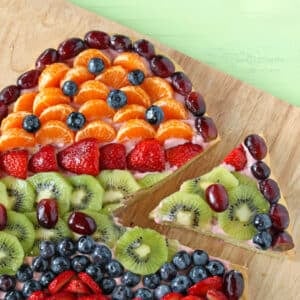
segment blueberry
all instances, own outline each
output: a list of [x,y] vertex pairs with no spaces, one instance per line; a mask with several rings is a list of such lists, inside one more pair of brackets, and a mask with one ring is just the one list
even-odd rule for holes
[[153,125],[157,125],[161,123],[164,118],[164,114],[163,110],[160,107],[153,105],[147,109],[145,113],[145,117],[148,122]]
[[49,264],[48,260],[40,256],[38,256],[33,259],[31,267],[32,267],[33,271],[38,272],[43,272],[47,270],[49,266]]
[[21,292],[19,291],[14,290],[12,291],[11,291],[7,293],[6,294],[4,298],[4,300],[23,300],[24,298]]
[[106,270],[109,276],[114,278],[119,277],[123,274],[124,270],[123,266],[116,260],[112,259],[106,266]]
[[271,227],[272,226],[272,222],[270,216],[267,214],[258,214],[254,217],[253,224],[256,228],[258,231],[262,231],[267,229]]
[[66,257],[61,256],[57,256],[52,258],[50,268],[53,273],[57,274],[70,269],[70,260]]
[[143,82],[145,77],[144,73],[140,70],[134,70],[128,73],[128,78],[129,82],[133,85],[139,85]]
[[210,260],[206,266],[206,268],[211,275],[214,276],[223,276],[224,272],[225,274],[225,269],[224,264],[217,260]]
[[257,248],[263,249],[261,250],[265,250],[271,247],[272,238],[271,234],[266,231],[262,231],[258,233],[253,237],[253,243],[259,247]]
[[16,278],[13,276],[5,275],[1,275],[0,278],[0,290],[6,292],[11,290],[15,288],[16,284]]
[[69,128],[76,131],[76,130],[80,130],[84,125],[86,121],[86,119],[84,115],[82,113],[78,112],[73,112],[69,114],[66,120],[66,123]]
[[161,279],[165,281],[169,281],[173,279],[177,274],[176,268],[173,263],[172,263],[166,262],[168,263],[164,263],[160,269],[159,272]]
[[93,265],[89,265],[85,270],[85,272],[89,275],[99,284],[103,277],[103,274],[101,268],[97,266]]
[[133,273],[129,271],[126,271],[123,275],[121,279],[121,282],[127,286],[132,287],[136,286],[140,281],[141,280],[141,276],[137,274]]
[[39,247],[40,252],[40,256],[42,256],[44,258],[48,259],[54,256],[55,254],[55,244],[53,242],[49,241],[41,241]]
[[154,290],[154,293],[155,299],[159,300],[163,298],[163,296],[171,292],[171,288],[167,285],[164,284],[159,286]]
[[160,278],[158,274],[148,274],[150,275],[145,275],[143,278],[143,282],[144,286],[148,287],[146,288],[155,289],[158,285],[159,287],[160,282]]
[[182,275],[178,275],[172,280],[171,284],[171,288],[173,292],[182,293],[182,294],[186,293],[187,289],[192,285],[192,283],[188,276]]
[[23,120],[22,125],[23,129],[27,131],[28,132],[33,133],[37,131],[40,127],[41,125],[40,121],[38,117],[32,114],[25,116]]
[[25,264],[21,265],[16,274],[16,278],[21,282],[24,282],[33,278],[33,271],[29,265]]
[[183,270],[188,268],[191,264],[191,256],[185,251],[178,251],[174,256],[172,261],[175,266],[178,270]]
[[132,299],[133,295],[133,294],[130,288],[124,285],[120,285],[115,287],[112,293],[112,300],[127,300]]
[[209,260],[209,256],[208,255],[205,251],[201,250],[195,250],[192,255],[192,260],[194,265],[201,265],[203,266],[207,264]]
[[104,278],[103,278],[100,284],[103,294],[107,295],[111,293],[114,289],[116,285],[116,281],[112,278],[106,278],[108,277]]
[[75,82],[70,80],[71,81],[65,81],[62,87],[62,91],[64,95],[72,97],[75,96],[78,91],[78,87],[76,83]]
[[101,73],[104,69],[105,66],[103,60],[99,58],[96,57],[89,60],[88,65],[87,67],[89,72],[95,75],[97,75]]
[[111,260],[112,256],[110,249],[104,245],[97,245],[91,254],[94,264],[95,264],[99,266],[103,266],[105,265]]
[[146,288],[140,288],[138,289],[137,289],[134,296],[139,299],[144,300],[153,300],[153,292],[150,290]]
[[71,260],[71,265],[74,271],[79,272],[77,273],[84,271],[89,264],[90,264],[90,260],[87,256],[81,255],[75,255]]
[[47,271],[43,273],[40,278],[40,282],[41,286],[46,287],[47,287],[50,282],[54,279],[56,275],[52,272],[51,271]]
[[22,293],[25,297],[29,297],[30,295],[31,294],[36,291],[41,290],[41,286],[39,282],[35,280],[30,280],[25,282],[22,289]]
[[57,247],[57,251],[61,256],[65,256],[67,257],[71,256],[76,252],[76,248],[74,242],[69,238],[64,238],[58,242]]
[[92,252],[95,248],[95,243],[93,239],[89,236],[82,236],[78,239],[77,244],[77,250],[82,253],[85,254],[91,254]]
[[123,91],[119,90],[112,90],[109,94],[107,98],[107,102],[109,106],[115,109],[121,108],[127,104],[127,97],[126,95]]
[[191,280],[195,283],[196,283],[208,277],[208,273],[205,267],[203,266],[194,266],[189,272],[189,276]]

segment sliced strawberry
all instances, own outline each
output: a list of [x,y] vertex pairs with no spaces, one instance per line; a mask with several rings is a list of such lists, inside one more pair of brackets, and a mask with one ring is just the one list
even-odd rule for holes
[[73,279],[64,287],[64,291],[72,293],[85,294],[90,294],[91,292],[91,291],[87,285],[79,279]]
[[223,292],[216,290],[208,290],[207,294],[206,295],[207,299],[210,300],[228,300],[227,296],[224,295]]
[[46,300],[47,298],[47,296],[45,292],[43,291],[37,291],[33,292],[29,297],[28,300]]
[[58,293],[57,293],[48,297],[47,300],[77,300],[77,298],[76,294],[75,294],[68,292],[63,291]]
[[100,168],[101,170],[108,169],[126,169],[126,150],[124,145],[122,144],[116,143],[112,143],[104,146],[100,148]]
[[201,145],[190,143],[187,143],[180,145],[170,148],[166,150],[166,158],[168,162],[169,162],[171,166],[175,166],[180,167],[203,151],[203,149]]
[[57,157],[59,165],[66,170],[72,172],[76,174],[87,174],[95,176],[99,174],[99,158],[100,154],[97,140],[92,138],[88,138],[75,143],[63,150],[58,153]]
[[25,179],[26,179],[27,175],[27,169],[29,156],[28,151],[24,150],[13,150],[5,152],[1,156],[1,167],[7,174],[18,178]]
[[189,295],[200,296],[206,296],[206,294],[208,291],[209,290],[215,289],[216,290],[220,290],[222,289],[223,281],[222,277],[218,276],[212,276],[198,282],[188,289],[188,293]]
[[184,296],[179,293],[173,292],[167,294],[161,299],[164,300],[181,300],[183,297]]
[[234,167],[235,169],[235,171],[239,171],[243,169],[246,166],[247,160],[245,151],[242,145],[239,146],[231,151],[225,158],[224,161],[225,163],[230,165]]
[[86,273],[85,272],[80,272],[78,275],[78,276],[95,294],[102,294],[102,291],[100,287],[93,279],[93,278]]
[[206,300],[204,298],[197,296],[189,295],[184,297],[180,300]]
[[147,139],[138,143],[131,152],[127,155],[127,164],[128,168],[134,170],[142,172],[146,172],[163,171],[165,168],[165,154],[163,148],[157,140],[153,139]]
[[99,294],[96,294],[92,295],[78,295],[77,299],[80,300],[109,300],[110,298],[104,295]]
[[48,286],[48,289],[49,291],[52,295],[57,293],[59,291],[74,277],[76,273],[75,272],[71,270],[67,270],[55,277]]
[[42,147],[39,151],[32,155],[32,156],[29,161],[28,169],[32,172],[36,173],[41,172],[58,171],[58,166],[56,158],[56,151],[54,146],[50,145],[47,145]]

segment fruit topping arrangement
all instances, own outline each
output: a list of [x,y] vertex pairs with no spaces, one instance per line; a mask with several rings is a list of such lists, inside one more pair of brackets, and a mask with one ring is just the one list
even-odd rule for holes
[[236,244],[251,248],[257,248],[261,250],[286,251],[294,247],[293,239],[288,231],[290,220],[286,203],[280,193],[279,187],[275,180],[270,178],[271,170],[263,160],[267,157],[267,147],[263,138],[255,133],[247,137],[241,145],[231,151],[225,158],[222,164],[203,176],[188,180],[182,183],[180,190],[163,199],[150,215],[157,223],[171,223],[200,231],[204,233],[222,238]]
[[176,240],[168,240],[154,230],[135,227],[126,231],[111,249],[108,245],[96,243],[90,236],[82,236],[76,241],[70,238],[61,238],[58,242],[48,241],[42,241],[39,246],[37,256],[27,259],[17,270],[15,275],[1,274],[0,279],[0,289],[5,300],[19,299],[40,300],[106,300],[126,300],[133,299],[148,300],[161,299],[168,300],[177,299],[192,300],[205,299],[210,300],[214,299],[223,300],[240,299],[243,294],[245,283],[241,272],[231,269],[229,263],[210,257],[204,250],[193,250],[180,246]]

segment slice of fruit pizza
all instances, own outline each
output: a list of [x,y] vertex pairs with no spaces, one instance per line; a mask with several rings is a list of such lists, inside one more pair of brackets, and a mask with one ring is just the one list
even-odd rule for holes
[[[57,242],[47,241],[42,241],[35,257],[28,257],[17,270],[16,275],[0,275],[0,297],[6,299],[53,300],[57,299],[64,300],[125,300],[129,299],[152,300],[224,300],[247,299],[248,280],[244,268],[208,255],[204,250],[199,249],[193,250],[181,245],[176,240],[167,240],[164,236],[153,230],[136,227],[132,228],[123,228],[123,234],[114,245],[110,246],[96,242],[91,236],[82,236],[76,241],[70,238],[63,238]],[[13,247],[14,242],[10,236],[7,240],[11,243],[9,247]],[[9,236],[5,233],[0,233],[2,239],[1,234]]]
[[287,204],[280,192],[277,182],[272,178],[270,168],[268,164],[269,159],[266,143],[261,136],[253,134],[246,137],[243,143],[226,156],[222,164],[206,174],[182,183],[180,190],[161,200],[158,206],[149,215],[158,223],[180,226],[198,231],[205,234],[218,237],[237,245],[254,250],[268,250],[267,253],[285,252],[289,253],[294,246],[293,240],[289,232],[290,219]]
[[[202,95],[195,91],[190,80],[175,63],[165,56],[156,53],[153,44],[143,39],[133,42],[126,36],[118,34],[110,36],[102,31],[89,31],[83,39],[77,38],[66,39],[56,49],[48,48],[37,58],[34,69],[30,70],[19,76],[15,85],[6,86],[0,93],[0,107],[1,133],[0,138],[1,170],[4,174],[23,180],[35,174],[47,172],[60,172],[67,176],[84,174],[94,176],[100,182],[104,192],[96,192],[98,199],[90,200],[96,193],[92,189],[93,183],[86,176],[72,178],[59,207],[66,212],[71,207],[90,208],[97,202],[96,207],[102,206],[110,211],[115,209],[124,198],[143,188],[151,186],[164,178],[216,143],[219,139],[216,127],[213,121],[206,113],[206,106]],[[50,186],[48,182],[39,183],[40,178],[45,178],[44,175],[29,179],[38,193]],[[79,188],[70,198],[71,186]],[[53,197],[53,193],[48,193],[48,197]]]

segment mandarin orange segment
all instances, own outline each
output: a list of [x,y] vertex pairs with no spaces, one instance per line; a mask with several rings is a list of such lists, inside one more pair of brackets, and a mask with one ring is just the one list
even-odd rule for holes
[[185,119],[189,116],[187,112],[184,105],[180,102],[174,99],[170,98],[163,98],[153,103],[153,105],[159,106],[163,111],[164,113],[164,118],[165,120],[172,119]]
[[91,122],[82,129],[78,131],[75,138],[77,142],[78,141],[87,138],[95,138],[100,142],[109,142],[113,140],[114,139],[116,135],[116,131],[115,130],[112,126],[105,122],[100,120],[96,120],[96,121]]
[[42,90],[36,95],[36,96],[33,103],[33,113],[38,116],[47,108],[58,104],[69,104],[70,102],[70,98],[64,95],[61,90],[60,88],[46,88]]
[[149,138],[153,138],[155,135],[155,131],[153,127],[147,122],[145,120],[137,119],[133,119],[131,120],[126,121],[128,122],[123,123],[119,130],[117,134],[117,140],[121,142],[128,140],[141,138],[144,139]]
[[41,126],[41,127],[36,133],[36,142],[41,145],[51,144],[62,145],[66,145],[70,144],[74,142],[74,134],[72,130],[70,130],[64,122],[55,120],[50,120]]
[[0,137],[0,151],[2,151],[10,149],[22,147],[23,148],[30,147],[34,147],[35,145],[35,138],[33,134],[29,133],[23,129],[21,128],[10,128],[5,131]]
[[105,70],[99,75],[95,79],[98,80],[102,82],[106,85],[110,87],[115,89],[119,89],[130,84],[129,83],[127,76],[128,74],[126,70],[121,66],[113,66]]
[[44,69],[40,75],[38,84],[39,90],[49,87],[58,87],[60,86],[60,82],[63,78],[70,68],[65,64],[61,63],[54,63],[49,65]]
[[142,57],[136,53],[132,52],[126,52],[119,54],[114,60],[113,65],[119,65],[125,68],[126,70],[131,71],[139,69],[140,70],[145,74],[145,76],[149,75],[149,68],[146,64]]
[[20,112],[16,112],[10,113],[7,117],[2,120],[1,125],[1,129],[2,133],[7,130],[11,128],[22,128],[23,119],[28,115],[30,115],[30,113],[29,112],[21,111]]
[[14,112],[23,111],[32,112],[34,99],[37,94],[37,92],[29,92],[31,93],[27,93],[20,95],[14,104],[13,109]]
[[39,118],[41,123],[41,124],[45,124],[47,122],[51,120],[56,120],[60,121],[65,122],[69,114],[73,112],[75,110],[74,109],[71,105],[65,104],[59,104],[57,105],[51,106],[45,109],[41,114]]
[[108,96],[109,90],[107,86],[103,83],[99,81],[95,80],[90,80],[85,82],[80,86],[80,88],[78,93],[74,98],[74,103],[78,104],[82,104],[87,101],[89,100],[98,99],[106,100],[107,96]]
[[90,80],[94,79],[95,76],[88,71],[85,67],[80,66],[76,67],[75,67],[69,70],[62,79],[60,83],[61,87],[65,81],[73,81],[78,85],[79,85],[88,80]]
[[79,112],[83,114],[85,117],[87,121],[92,121],[97,119],[106,118],[110,118],[114,116],[115,112],[106,102],[102,100],[95,99],[93,100],[88,100],[87,102],[83,103],[79,110]]
[[154,102],[162,98],[173,98],[174,94],[174,92],[170,84],[165,79],[158,77],[153,76],[155,77],[151,77],[145,78],[141,86],[147,93],[150,97],[152,102]]
[[75,67],[81,66],[87,68],[89,60],[93,58],[98,58],[102,59],[106,68],[107,68],[111,65],[111,61],[109,57],[101,51],[97,49],[88,49],[83,51],[79,54],[77,56],[74,60],[73,65]]
[[167,139],[172,138],[180,138],[188,140],[191,140],[193,136],[193,130],[190,125],[181,120],[168,120],[162,123],[161,123],[157,131],[155,138],[161,142],[163,142]]
[[127,105],[118,110],[114,116],[113,121],[114,122],[118,123],[120,122],[124,122],[133,119],[144,119],[145,117],[145,112],[146,110],[144,106],[134,104],[131,104]]
[[127,86],[120,89],[122,91],[126,94],[127,98],[127,104],[134,104],[141,105],[147,108],[151,105],[151,101],[149,96],[141,87],[137,86]]

